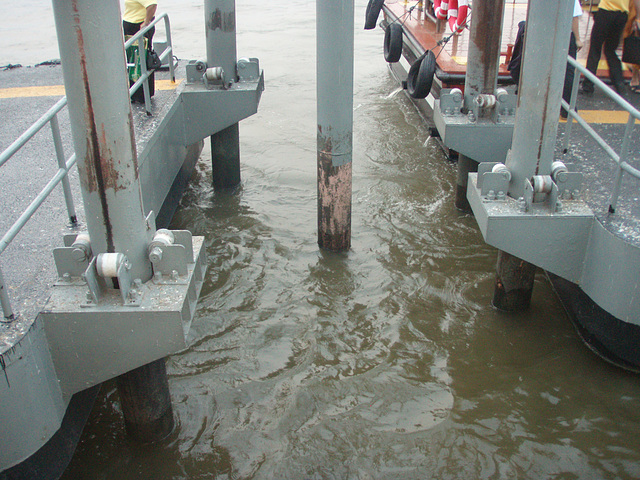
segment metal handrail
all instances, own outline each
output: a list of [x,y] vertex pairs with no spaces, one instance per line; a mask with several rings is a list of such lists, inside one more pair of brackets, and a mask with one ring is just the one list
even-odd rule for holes
[[[0,154],[0,168],[6,163],[48,123],[51,127],[58,165],[57,172],[0,240],[0,255],[4,252],[11,242],[32,217],[56,186],[62,182],[67,210],[71,225],[77,225],[77,219],[68,177],[69,170],[76,164],[76,157],[75,153],[67,160],[65,160],[60,131],[58,124],[57,115],[67,104],[66,96],[61,99]],[[159,16],[146,27],[135,34],[125,44],[125,49],[138,40],[142,75],[129,90],[130,97],[143,85],[145,101],[145,107],[147,114],[151,116],[148,80],[150,73],[146,67],[146,51],[144,47],[144,34],[163,19],[165,24],[167,47],[159,57],[163,62],[168,56],[171,79],[175,83],[175,76],[169,19],[166,12]],[[0,268],[0,304],[4,316],[0,318],[0,323],[12,322],[14,316],[3,275]]]
[[[627,161],[631,136],[636,120],[640,120],[640,112],[601,80],[570,56],[567,62],[575,68],[575,72],[571,95],[569,104],[563,98],[562,105],[568,112],[568,118],[565,130],[563,150],[566,154],[568,150],[570,137],[574,120],[589,134],[610,158],[616,162],[617,166],[612,193],[609,204],[609,212],[614,213],[616,208],[621,186],[623,173],[627,173],[637,180],[640,180],[640,171],[631,165]],[[575,108],[580,78],[579,72],[601,90],[619,106],[629,113],[620,153],[616,152],[580,115]]]

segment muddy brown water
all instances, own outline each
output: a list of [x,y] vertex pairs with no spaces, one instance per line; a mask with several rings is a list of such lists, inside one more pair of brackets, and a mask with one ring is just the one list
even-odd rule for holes
[[[531,310],[521,314],[505,315],[491,308],[496,251],[484,243],[474,220],[454,209],[455,166],[447,161],[418,114],[389,76],[382,54],[383,32],[362,30],[366,2],[357,0],[352,249],[346,254],[320,252],[316,242],[315,3],[307,1],[237,1],[238,56],[259,57],[267,83],[257,115],[241,122],[242,186],[235,192],[213,192],[206,149],[172,226],[205,236],[210,266],[190,336],[191,347],[166,359],[177,428],[168,440],[156,446],[139,446],[126,439],[115,384],[105,383],[65,479],[549,479],[640,479],[640,386],[638,378],[603,363],[582,344],[543,275],[537,277]],[[202,2],[179,0],[159,6],[171,15],[177,54],[182,60],[205,56]],[[5,63],[33,63],[57,57],[57,53],[17,44]],[[47,29],[35,38],[47,44]]]

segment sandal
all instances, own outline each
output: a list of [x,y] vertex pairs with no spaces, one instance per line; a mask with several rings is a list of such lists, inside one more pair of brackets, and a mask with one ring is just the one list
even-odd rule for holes
[[640,94],[640,84],[638,85],[629,85],[629,89],[632,90],[630,91],[636,94]]

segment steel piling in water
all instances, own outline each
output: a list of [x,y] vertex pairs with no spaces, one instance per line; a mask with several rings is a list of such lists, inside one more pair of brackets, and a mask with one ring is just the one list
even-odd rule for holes
[[167,437],[173,431],[174,421],[166,369],[165,359],[163,358],[126,373],[117,378],[117,384],[125,422],[125,427],[129,436],[141,442],[150,442],[159,441]]
[[318,243],[321,248],[333,251],[344,251],[350,249],[351,239],[353,113],[354,17],[354,0],[342,0],[335,2],[316,1],[317,24],[317,196]]
[[[77,157],[88,230],[94,255],[115,252],[125,254],[131,265],[131,277],[145,282],[150,279],[152,270],[147,251],[150,235],[143,206],[128,85],[124,67],[125,59],[119,6],[117,2],[96,2],[92,0],[53,0],[65,84],[79,87],[66,89],[74,144]],[[136,375],[126,375],[118,380],[125,420],[129,431],[141,433],[134,435],[148,442],[159,440],[167,435],[166,428],[147,428],[161,418],[173,417],[168,388],[157,388],[167,382],[163,359],[161,368],[151,365],[138,368]],[[149,409],[140,402],[147,393],[157,408]],[[128,395],[129,392],[148,392],[144,395]]]
[[[505,163],[512,176],[509,186],[509,195],[516,199],[524,196],[525,183],[535,175],[550,175],[553,159],[570,35],[573,6],[571,1],[542,0],[528,4],[526,36],[512,146]],[[500,250],[497,262],[497,273],[493,304],[498,309],[509,311],[519,311],[529,308],[536,270],[536,266]]]
[[[222,67],[224,74],[223,82],[227,87],[237,81],[236,17],[235,0],[205,0],[205,23],[207,58],[207,68]],[[241,181],[240,166],[239,125],[237,123],[211,136],[211,141],[213,176],[213,183],[215,188],[231,188],[237,186]]]
[[496,269],[496,280],[492,305],[501,311],[514,312],[526,310],[530,305],[533,289],[536,270],[536,266],[503,251],[499,251]]
[[[465,107],[469,109],[476,96],[480,94],[495,94],[497,86],[500,56],[500,47],[504,7],[504,0],[489,0],[475,3],[471,22],[467,69],[465,80]],[[459,153],[457,168],[458,172],[457,179],[455,205],[458,209],[466,213],[472,213],[467,196],[468,173],[477,171],[477,161]]]

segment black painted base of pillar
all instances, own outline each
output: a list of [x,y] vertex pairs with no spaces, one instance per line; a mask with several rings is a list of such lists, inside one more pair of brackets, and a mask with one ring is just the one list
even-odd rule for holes
[[350,230],[343,234],[339,235],[324,233],[320,233],[318,236],[318,244],[320,248],[334,252],[348,251],[350,249],[351,239],[351,234]]
[[172,433],[174,426],[174,421],[164,358],[133,370],[122,375],[117,378],[117,384],[124,416],[126,430],[129,436],[140,442],[147,443],[157,442],[162,440]]
[[477,172],[478,168],[478,163],[465,155],[459,154],[458,156],[457,169],[457,179],[456,192],[455,205],[457,209],[465,213],[469,214],[473,213],[467,197],[468,174],[472,172]]
[[508,312],[516,312],[526,310],[530,306],[533,289],[536,270],[536,266],[503,251],[499,251],[497,265],[496,282],[492,304],[497,309]]
[[213,182],[214,188],[219,189],[233,188],[240,184],[241,180],[240,166],[239,125],[235,124],[211,136],[212,165],[213,169]]

